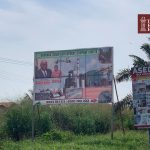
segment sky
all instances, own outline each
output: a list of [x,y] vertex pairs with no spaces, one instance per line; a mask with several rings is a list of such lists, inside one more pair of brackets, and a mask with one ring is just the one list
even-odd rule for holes
[[[38,51],[57,50],[81,48],[112,46],[114,47],[114,74],[115,76],[120,69],[131,67],[132,65],[132,59],[127,55],[134,54],[145,58],[145,55],[141,52],[140,47],[142,44],[148,42],[149,34],[137,34],[137,14],[143,14],[150,13],[150,2],[147,0],[77,0],[0,0],[0,84],[1,82],[0,91],[0,101],[9,100],[15,100],[27,93],[33,86],[33,68],[34,52]],[[132,91],[131,82],[117,84],[118,96],[119,94],[119,100]],[[10,59],[17,60],[17,62],[9,60]],[[22,63],[18,63],[19,60]]]

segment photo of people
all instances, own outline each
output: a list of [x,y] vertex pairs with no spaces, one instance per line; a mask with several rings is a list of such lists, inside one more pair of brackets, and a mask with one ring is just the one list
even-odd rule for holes
[[107,52],[107,54],[112,54],[112,50],[113,49],[109,48],[104,49],[106,48],[102,49],[98,49],[97,54],[93,55],[87,55],[86,58],[86,87],[104,86],[110,86],[112,83],[112,79],[113,75],[112,70],[112,64],[111,59],[112,61],[112,56],[108,56],[107,55],[106,60],[110,60],[104,63],[101,63],[101,62],[98,56],[100,55],[98,54],[105,52],[103,53]]
[[35,74],[35,78],[51,78],[52,71],[50,70],[52,69],[48,69],[48,62],[46,60],[42,60],[40,63],[40,68],[36,70]]
[[58,62],[59,58],[59,57],[57,58],[41,59],[36,59],[35,64],[35,79],[50,78],[56,78],[61,77],[60,64],[59,60]]
[[100,48],[99,51],[99,55],[98,56],[99,62],[103,64],[107,64],[112,63],[112,49],[110,48]]
[[61,70],[58,69],[58,65],[56,64],[55,63],[54,68],[52,72],[52,77],[55,78],[60,78],[61,76]]
[[64,97],[64,92],[62,88],[60,86],[61,81],[60,79],[48,78],[47,79],[43,78],[44,79],[36,79],[36,85],[34,91],[35,89],[35,96],[36,100],[44,100],[59,99],[64,99],[65,95]]
[[68,56],[63,56],[61,59],[61,71],[63,72],[62,77],[66,77],[70,74],[68,73],[72,71],[74,76],[78,76],[82,74],[85,74],[85,56],[81,56],[75,55],[74,57],[70,56],[72,57]]

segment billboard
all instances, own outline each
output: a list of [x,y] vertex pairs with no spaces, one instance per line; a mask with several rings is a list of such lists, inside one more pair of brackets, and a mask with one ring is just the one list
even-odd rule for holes
[[35,52],[34,57],[34,103],[40,102],[42,104],[51,104],[72,103],[99,103],[103,102],[106,103],[110,103],[112,99],[112,88],[113,66],[113,47],[103,47],[101,48],[75,49],[71,50],[51,51]]
[[140,128],[150,128],[150,67],[146,67],[147,66],[143,67],[137,67],[133,68],[132,73],[132,81],[133,99],[134,117],[135,127]]

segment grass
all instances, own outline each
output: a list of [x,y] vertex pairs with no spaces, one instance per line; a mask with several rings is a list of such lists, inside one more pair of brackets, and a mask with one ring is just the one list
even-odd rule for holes
[[89,135],[83,136],[75,136],[73,140],[64,142],[58,141],[50,141],[44,140],[40,138],[36,138],[35,141],[32,142],[31,140],[23,140],[18,142],[14,142],[10,140],[8,140],[0,141],[0,150],[149,150],[150,148],[150,144],[148,144],[148,133],[145,131],[128,131],[125,136],[123,136],[121,131],[118,131],[114,133],[114,139],[112,140],[111,141],[110,134],[99,135],[95,135],[87,136]]

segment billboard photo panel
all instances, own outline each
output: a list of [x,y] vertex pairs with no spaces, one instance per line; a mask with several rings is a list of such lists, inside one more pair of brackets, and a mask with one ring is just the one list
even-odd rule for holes
[[34,59],[34,89],[34,103],[40,102],[42,104],[50,104],[73,103],[110,103],[112,100],[112,87],[113,65],[113,47],[104,47],[102,48],[91,48],[56,51],[35,52]]

